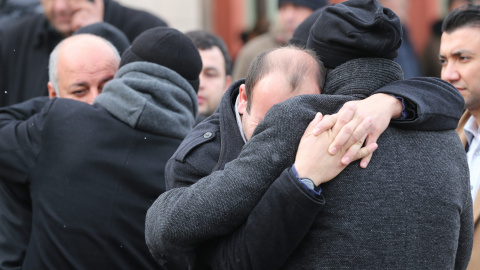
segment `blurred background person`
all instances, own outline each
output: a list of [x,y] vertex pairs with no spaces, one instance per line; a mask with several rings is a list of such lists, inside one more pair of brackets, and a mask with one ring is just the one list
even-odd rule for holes
[[130,41],[144,31],[153,27],[167,25],[164,21],[146,12],[125,7],[112,0],[41,0],[43,13],[27,17],[4,29],[0,33],[0,107],[17,103],[38,96],[47,95],[46,85],[48,77],[47,70],[49,54],[58,43],[81,27],[103,21],[110,23],[124,33]]
[[40,0],[0,0],[0,30],[12,24],[19,19],[26,16],[41,13],[42,11],[40,4]]
[[408,27],[409,24],[408,15],[409,2],[406,0],[379,0],[380,4],[385,7],[391,9],[399,18],[402,24],[402,44],[398,51],[398,56],[395,60],[401,67],[403,71],[405,79],[422,76],[420,68],[420,63],[412,45],[409,34]]
[[197,96],[198,98],[199,114],[196,121],[198,123],[207,117],[213,114],[220,103],[223,95],[232,82],[231,71],[232,73],[232,63],[230,55],[224,41],[218,36],[205,30],[198,30],[196,31],[191,31],[186,33],[186,36],[192,40],[199,52],[203,63],[202,70],[200,74],[200,83]]
[[256,55],[265,50],[288,44],[288,43],[296,28],[301,23],[312,13],[319,8],[326,6],[329,2],[326,0],[278,0],[278,12],[276,21],[271,26],[268,32],[260,35],[247,42],[242,48],[235,61],[233,71],[233,79],[237,80],[245,77],[250,64]]

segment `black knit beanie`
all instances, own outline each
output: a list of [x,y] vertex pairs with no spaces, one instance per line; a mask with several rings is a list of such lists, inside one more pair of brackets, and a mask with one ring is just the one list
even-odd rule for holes
[[309,35],[310,30],[312,26],[318,18],[325,7],[321,7],[323,8],[318,9],[314,12],[308,17],[296,28],[292,37],[289,41],[289,43],[298,47],[306,47],[307,42]]
[[278,0],[278,5],[279,9],[280,7],[283,3],[290,3],[299,6],[301,6],[309,8],[313,10],[317,10],[317,9],[322,7],[328,5],[328,0]]
[[121,55],[126,48],[130,47],[130,42],[124,33],[112,25],[108,23],[104,22],[99,22],[79,28],[74,34],[84,34],[86,33],[95,35],[103,38],[107,40],[115,46],[120,55]]
[[402,40],[402,29],[400,21],[396,14],[389,9],[382,6],[375,0],[350,0],[324,9],[320,16],[311,28],[309,37],[307,43],[307,48],[313,49],[323,62],[327,68],[334,68],[352,59],[370,57],[393,59],[398,55],[397,51],[401,44]]
[[188,81],[197,93],[199,85],[199,77],[202,67],[202,62],[198,50],[190,39],[178,30],[167,27],[156,27],[145,31],[136,38],[130,47],[126,49],[121,58],[120,67],[132,62],[141,61],[155,63],[170,69],[176,72]]

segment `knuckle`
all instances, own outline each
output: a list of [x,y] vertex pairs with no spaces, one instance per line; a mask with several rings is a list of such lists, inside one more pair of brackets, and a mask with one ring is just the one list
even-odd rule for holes
[[362,135],[361,132],[356,130],[356,131],[353,132],[352,135],[354,139],[354,140],[358,141],[362,139]]
[[345,103],[343,107],[344,108],[345,108],[349,110],[353,110],[355,108],[356,104],[356,102],[354,101],[349,101]]
[[343,130],[344,133],[348,135],[352,135],[354,132],[353,128],[351,126],[347,125],[345,125],[342,130]]

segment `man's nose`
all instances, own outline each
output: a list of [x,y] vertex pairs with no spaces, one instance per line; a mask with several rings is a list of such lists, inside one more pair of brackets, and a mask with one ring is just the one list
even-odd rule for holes
[[455,63],[450,63],[452,62],[448,63],[444,66],[442,68],[441,74],[441,78],[446,81],[451,83],[459,80],[460,79],[460,75],[456,67]]
[[206,76],[202,74],[200,74],[199,79],[199,90],[202,89],[206,88],[205,87],[206,80]]
[[102,92],[102,89],[96,88],[97,87],[92,87],[89,92],[89,95],[86,102],[89,104],[93,104],[94,99]]
[[55,11],[62,11],[67,10],[70,3],[69,4],[69,0],[53,0],[54,4],[53,4],[54,6],[53,7]]

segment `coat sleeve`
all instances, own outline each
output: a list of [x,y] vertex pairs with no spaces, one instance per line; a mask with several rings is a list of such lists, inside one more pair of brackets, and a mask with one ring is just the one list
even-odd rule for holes
[[18,183],[26,183],[29,171],[34,166],[36,157],[39,153],[41,136],[46,115],[54,101],[47,103],[43,109],[39,113],[32,115],[40,106],[39,100],[35,99],[0,109],[0,145],[0,179],[11,182]]
[[325,203],[325,199],[322,195],[317,197],[312,196],[300,183],[291,172],[290,169],[286,169],[272,184],[243,225],[232,234],[209,241],[198,248],[198,259],[213,269],[278,269],[283,266],[286,260],[294,251],[307,234],[314,220]]
[[46,96],[39,97],[33,98],[24,102],[13,105],[6,107],[0,108],[0,124],[4,124],[8,123],[12,120],[20,120],[18,121],[26,120],[35,114],[40,112],[46,104],[50,99]]
[[404,98],[407,104],[407,109],[412,111],[414,115],[411,119],[403,120],[392,120],[392,125],[405,129],[424,131],[438,131],[451,129],[455,129],[462,114],[464,106],[464,100],[458,90],[449,83],[437,78],[430,78],[424,77],[422,78],[414,78],[407,80],[395,81],[375,91],[374,93],[385,93],[390,94]]
[[253,137],[245,146],[237,159],[227,163],[224,170],[215,172],[188,187],[175,188],[160,195],[148,211],[146,219],[146,243],[155,258],[160,259],[164,256],[169,256],[191,251],[204,241],[231,233],[247,220],[248,216],[263,196],[272,183],[278,178],[284,169],[289,167],[293,164],[299,141],[309,123],[314,117],[317,110],[311,108],[323,108],[322,113],[333,113],[349,99],[344,96],[314,97],[316,104],[301,101],[310,97],[301,96],[290,99],[287,103],[277,104],[268,112],[264,120],[256,129]]

